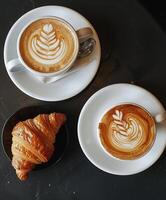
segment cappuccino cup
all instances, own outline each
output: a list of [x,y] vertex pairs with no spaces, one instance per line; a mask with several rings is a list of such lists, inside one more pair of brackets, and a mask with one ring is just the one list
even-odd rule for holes
[[59,75],[64,73],[71,68],[78,57],[80,47],[80,43],[87,40],[93,36],[93,32],[91,28],[87,27],[76,30],[65,20],[58,17],[51,16],[39,18],[32,21],[24,27],[21,31],[17,40],[17,51],[18,57],[11,60],[7,63],[7,67],[9,71],[14,72],[21,71],[26,69],[35,75],[42,77],[51,77]]
[[152,116],[146,109],[141,106],[137,104],[131,103],[122,103],[124,104],[117,105],[112,108],[105,113],[102,117],[98,127],[99,131],[99,142],[101,147],[108,155],[121,160],[132,160],[137,159],[145,155],[152,147],[154,143],[156,136],[156,124],[163,122],[166,118],[166,113],[160,113],[156,116]]

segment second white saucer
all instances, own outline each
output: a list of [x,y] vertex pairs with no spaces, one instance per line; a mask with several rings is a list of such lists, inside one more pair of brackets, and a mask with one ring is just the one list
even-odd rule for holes
[[104,88],[100,90],[93,95],[89,99],[84,106],[80,114],[78,124],[78,134],[79,142],[84,153],[87,157],[95,166],[104,171],[112,174],[121,175],[129,175],[138,173],[150,167],[160,156],[164,150],[166,145],[166,123],[157,124],[157,134],[156,139],[153,146],[149,152],[144,156],[138,159],[134,160],[119,160],[105,153],[99,142],[97,135],[98,126],[101,118],[109,109],[115,105],[120,104],[125,102],[138,104],[143,107],[147,110],[154,116],[165,111],[162,105],[156,97],[146,90],[140,87],[134,85],[126,84],[115,84]]

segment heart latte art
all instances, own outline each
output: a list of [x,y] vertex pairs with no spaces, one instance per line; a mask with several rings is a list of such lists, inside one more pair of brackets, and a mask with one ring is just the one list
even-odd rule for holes
[[59,20],[55,19],[48,18],[44,18],[36,21],[32,23],[26,28],[21,37],[20,42],[20,50],[21,56],[26,64],[31,68],[37,71],[42,72],[55,72],[64,68],[71,62],[76,52],[76,46],[73,33],[69,26]]
[[100,134],[100,138],[103,146],[109,153],[118,158],[123,159],[134,159],[144,154],[150,148],[153,143],[155,136],[155,124],[153,118],[143,109],[135,105],[129,104],[124,104],[115,107],[106,113],[103,117],[99,125]]
[[64,58],[65,55],[67,50],[67,47],[63,38],[61,39],[59,39],[57,38],[54,30],[52,24],[45,24],[40,32],[39,36],[34,34],[28,45],[28,50],[33,59],[39,62],[39,63],[51,65],[49,64],[55,64],[57,63]]

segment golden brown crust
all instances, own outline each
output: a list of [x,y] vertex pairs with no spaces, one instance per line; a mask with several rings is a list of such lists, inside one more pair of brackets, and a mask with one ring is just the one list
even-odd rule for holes
[[21,180],[26,180],[28,176],[28,173],[32,170],[35,165],[35,164],[39,164],[43,162],[47,162],[51,157],[54,151],[54,145],[55,139],[60,127],[63,125],[66,120],[66,116],[64,114],[58,113],[53,113],[49,114],[41,114],[37,116],[33,119],[28,119],[22,122],[18,122],[13,129],[12,134],[13,138],[12,139],[12,146],[11,148],[13,156],[12,160],[12,164],[16,171],[17,176]]

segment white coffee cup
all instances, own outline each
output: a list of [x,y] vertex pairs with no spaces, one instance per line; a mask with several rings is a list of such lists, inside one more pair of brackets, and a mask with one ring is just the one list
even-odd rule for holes
[[[128,159],[130,160],[134,160],[138,159],[142,157],[150,151],[154,143],[156,138],[157,130],[156,125],[165,121],[166,119],[166,112],[160,113],[158,113],[158,114],[154,116],[142,106],[138,104],[129,102],[125,102],[123,103],[117,104],[111,107],[110,110],[117,106],[124,105],[128,104],[136,106],[140,108],[146,113],[147,113],[149,117],[153,119],[153,123],[155,128],[155,133],[154,131],[155,136],[151,144],[150,148],[148,148],[148,149],[143,155],[142,153],[139,157],[132,159]],[[97,136],[101,149],[109,156],[115,159],[123,161],[129,160],[127,159],[123,159],[116,157],[106,150],[106,149],[103,145],[100,138],[100,132],[98,127],[98,136]],[[105,114],[106,114],[108,110],[107,110],[101,118],[99,124],[101,121],[101,120]]]
[[[17,50],[18,58],[15,58],[7,62],[7,69],[12,72],[16,72],[26,70],[30,71],[30,72],[39,77],[45,77],[47,78],[52,77],[63,74],[71,68],[78,57],[80,42],[82,42],[92,37],[93,33],[92,29],[89,27],[85,27],[78,30],[75,30],[72,26],[72,25],[68,23],[68,22],[61,18],[52,16],[43,16],[45,17],[36,18],[36,19],[31,21],[23,27],[18,37],[17,42]],[[24,61],[21,55],[20,50],[20,40],[23,33],[28,26],[32,23],[36,21],[45,18],[50,18],[55,19],[62,22],[67,25],[69,29],[70,29],[74,37],[75,43],[75,52],[73,57],[70,63],[68,64],[62,69],[58,71],[54,72],[47,73],[43,72],[36,71],[27,65]]]

